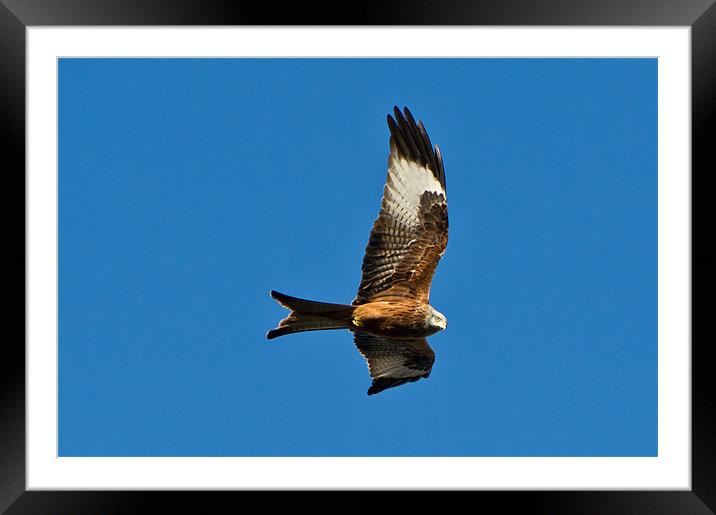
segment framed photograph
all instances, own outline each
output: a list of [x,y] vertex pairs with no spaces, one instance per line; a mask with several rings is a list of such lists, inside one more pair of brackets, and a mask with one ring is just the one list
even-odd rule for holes
[[[8,1],[4,12],[9,153],[19,157],[10,185],[24,201],[25,224],[8,233],[22,251],[7,257],[8,284],[23,288],[25,301],[12,323],[24,320],[24,341],[16,340],[17,368],[8,378],[8,414],[2,444],[10,457],[2,507],[17,512],[50,513],[59,501],[71,512],[124,510],[137,490],[148,500],[166,490],[229,492],[345,491],[356,510],[379,491],[460,491],[538,507],[544,513],[709,513],[714,506],[710,386],[710,358],[701,355],[692,327],[692,223],[692,171],[712,164],[706,132],[711,121],[716,10],[708,1],[679,13],[674,4],[659,18],[645,8],[577,13],[559,8],[547,19],[512,19],[513,11],[452,6],[441,21],[413,13],[401,23],[399,13],[342,21],[305,16],[290,25],[268,13],[227,6],[143,9],[106,4],[41,11]],[[706,247],[696,250],[696,262],[709,268],[714,254]],[[186,509],[186,493],[173,500]]]

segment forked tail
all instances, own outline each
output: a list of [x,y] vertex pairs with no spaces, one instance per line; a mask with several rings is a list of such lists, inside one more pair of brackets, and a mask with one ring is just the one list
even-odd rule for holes
[[351,326],[352,314],[355,306],[318,302],[292,297],[272,290],[270,294],[279,304],[292,311],[288,317],[280,321],[279,326],[266,334],[267,339],[272,339],[284,335],[298,332],[347,328]]

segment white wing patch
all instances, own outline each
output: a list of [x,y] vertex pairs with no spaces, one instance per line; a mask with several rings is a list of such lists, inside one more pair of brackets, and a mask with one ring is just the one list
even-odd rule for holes
[[389,167],[387,181],[384,190],[384,203],[383,208],[394,218],[405,223],[410,228],[419,227],[419,219],[420,197],[424,192],[429,191],[439,194],[445,195],[442,185],[430,169],[407,160],[392,153],[389,160]]
[[379,360],[377,359],[369,364],[369,370],[371,377],[377,378],[381,377],[404,378],[416,377],[424,375],[425,371],[418,371],[408,368],[403,365],[405,358],[403,355],[397,353],[393,355],[383,355]]

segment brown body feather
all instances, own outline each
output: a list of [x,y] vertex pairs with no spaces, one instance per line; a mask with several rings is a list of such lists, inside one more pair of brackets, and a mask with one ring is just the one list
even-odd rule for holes
[[395,301],[385,299],[356,306],[352,316],[353,321],[352,330],[390,338],[419,338],[429,336],[440,330],[428,324],[430,312],[426,306],[402,298]]

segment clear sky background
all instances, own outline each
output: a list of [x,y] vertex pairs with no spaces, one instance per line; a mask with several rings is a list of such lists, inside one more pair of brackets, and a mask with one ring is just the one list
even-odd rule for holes
[[[61,59],[59,65],[59,453],[68,456],[651,456],[657,455],[657,61],[653,59],[206,59]],[[347,330],[304,333],[267,341],[264,334],[287,314],[267,295],[270,289],[314,300],[349,303],[354,297],[371,224],[377,215],[386,173],[389,133],[385,118],[395,104],[408,106],[442,150],[446,169],[451,237],[433,283],[431,303],[450,320],[446,331],[429,338],[437,356],[430,378],[368,397],[369,373]]]

